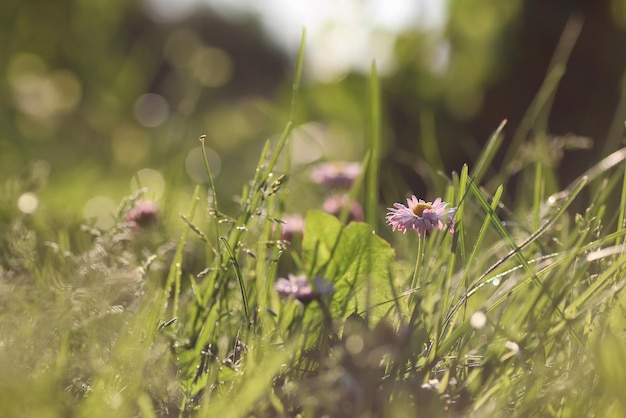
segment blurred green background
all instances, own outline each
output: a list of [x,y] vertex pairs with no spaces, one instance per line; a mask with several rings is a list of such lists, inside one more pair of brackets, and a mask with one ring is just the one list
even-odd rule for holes
[[[184,3],[188,13],[166,15],[155,13],[155,5],[168,2],[108,0],[4,0],[0,5],[0,176],[22,180],[6,187],[34,193],[40,204],[64,216],[97,218],[100,226],[108,226],[107,214],[113,211],[120,198],[140,186],[148,186],[148,198],[162,199],[163,206],[175,212],[184,211],[192,185],[206,180],[197,137],[206,133],[210,161],[225,210],[251,176],[265,140],[278,135],[289,117],[291,85],[296,51],[275,42],[280,36],[280,21],[273,25],[259,14],[259,7],[223,14],[224,3]],[[560,137],[569,133],[594,140],[592,149],[565,151],[560,181],[564,186],[591,164],[621,146],[626,109],[624,100],[626,57],[626,0],[573,1],[511,0],[449,0],[441,23],[428,25],[427,15],[418,15],[414,23],[392,30],[353,18],[352,25],[367,25],[370,35],[364,43],[377,44],[385,59],[380,59],[385,157],[382,167],[382,198],[392,201],[409,191],[430,196],[442,185],[438,170],[449,173],[474,160],[490,133],[507,118],[506,141],[510,141],[545,78],[567,23],[582,24],[579,36],[569,34],[574,47],[545,124],[548,132]],[[312,38],[307,48],[317,53],[307,55],[294,136],[294,178],[306,180],[309,165],[321,160],[360,160],[364,154],[367,119],[367,68],[376,55],[356,54],[356,64],[332,73],[317,71],[324,53]],[[330,23],[313,31],[314,35],[344,33],[345,51],[351,51],[350,31],[342,32],[340,23]],[[292,210],[320,206],[315,193],[299,193]],[[348,2],[356,11],[372,6],[365,0]],[[301,9],[320,7],[316,2],[302,2]]]

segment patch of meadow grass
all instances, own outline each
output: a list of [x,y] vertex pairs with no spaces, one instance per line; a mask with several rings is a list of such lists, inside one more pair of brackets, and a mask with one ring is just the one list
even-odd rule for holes
[[[222,213],[207,158],[208,188],[196,187],[186,213],[181,215],[179,238],[168,237],[158,225],[137,229],[125,216],[142,198],[142,191],[121,202],[114,228],[104,231],[69,223],[56,231],[42,214],[26,215],[13,208],[21,187],[19,181],[7,181],[0,220],[0,403],[3,416],[65,417],[292,416],[436,417],[441,416],[625,416],[626,406],[622,392],[626,383],[624,271],[626,177],[623,165],[625,149],[612,154],[563,190],[555,189],[555,162],[533,158],[548,147],[557,147],[542,130],[508,150],[506,164],[498,171],[491,165],[503,141],[505,121],[495,131],[475,163],[437,181],[442,198],[456,207],[454,233],[438,229],[420,241],[415,233],[392,233],[384,222],[383,209],[394,202],[378,202],[381,149],[378,82],[375,65],[367,87],[370,91],[368,151],[362,163],[364,170],[349,190],[349,201],[364,201],[366,222],[347,222],[347,209],[337,218],[322,211],[308,211],[302,241],[287,242],[280,237],[290,170],[290,133],[294,125],[303,54],[301,49],[294,84],[291,117],[277,142],[266,142],[253,178],[243,186],[237,213]],[[272,285],[289,273],[324,278],[333,283],[334,292],[303,303],[291,298],[280,298]],[[517,198],[506,194],[506,185],[513,172],[523,178]],[[434,156],[441,154],[431,129],[424,149]],[[418,248],[424,253],[417,275],[412,274]]]

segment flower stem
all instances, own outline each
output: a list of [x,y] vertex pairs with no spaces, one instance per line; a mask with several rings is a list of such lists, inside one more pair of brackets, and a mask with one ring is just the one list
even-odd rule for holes
[[415,289],[417,288],[419,278],[419,274],[422,266],[424,251],[425,235],[420,235],[418,239],[418,245],[416,261],[414,272],[411,283],[410,290],[412,291],[411,296],[409,299],[410,303],[415,299],[414,296]]

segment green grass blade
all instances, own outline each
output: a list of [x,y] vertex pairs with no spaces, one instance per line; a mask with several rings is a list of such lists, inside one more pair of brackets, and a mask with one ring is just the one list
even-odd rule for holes
[[[463,276],[462,282],[464,283],[470,271],[470,268],[481,248],[489,226],[494,220],[495,212],[500,202],[503,191],[503,187],[501,185],[495,192],[490,205],[484,208],[487,210],[487,214],[480,229],[471,253],[466,263],[466,267]],[[480,203],[486,204],[488,202],[485,201]]]
[[342,224],[346,224],[350,214],[352,203],[356,200],[362,185],[365,177],[368,172],[368,166],[371,159],[371,154],[369,150],[363,159],[361,167],[362,171],[356,179],[350,188],[348,192],[348,197],[347,202],[341,210],[339,215],[339,219]]
[[471,174],[472,179],[475,183],[480,184],[487,171],[501,146],[504,138],[502,132],[507,122],[506,118],[500,124],[497,129],[493,132],[475,164]]
[[[431,109],[425,109],[419,113],[419,120],[421,141],[420,141],[423,154],[423,158],[427,163],[430,168],[432,173],[443,172],[445,169],[436,133],[435,118]],[[445,179],[439,176],[432,175],[431,178],[435,190],[443,190],[445,187]]]
[[[163,294],[164,294],[164,299],[162,302],[162,312],[165,313],[168,301],[167,298],[171,290],[173,284],[180,281],[181,269],[183,258],[183,253],[190,227],[188,222],[180,236],[177,247],[166,281]],[[200,190],[200,186],[196,186],[192,198],[188,215],[185,218],[189,220],[193,220],[199,198]],[[175,308],[173,316],[177,316],[176,311],[178,307],[178,295],[179,291],[178,288],[175,292]]]
[[612,283],[614,283],[616,278],[618,277],[618,273],[621,272],[626,264],[626,254],[623,253],[623,248],[621,248],[622,252],[620,257],[601,273],[599,277],[578,297],[567,307],[568,316],[578,315],[581,307],[595,295]]
[[379,172],[380,168],[381,148],[380,119],[381,119],[380,102],[380,90],[376,62],[372,62],[369,80],[369,109],[368,126],[369,154],[370,156],[367,173],[366,193],[365,202],[365,220],[376,229],[378,218]]
[[246,322],[248,324],[250,323],[250,319],[249,312],[247,295],[246,291],[243,276],[239,264],[235,255],[226,238],[222,237],[221,236],[221,240],[230,257],[230,260],[233,265],[236,277],[237,277],[242,297],[242,300]]
[[457,189],[458,191],[457,197],[458,201],[457,206],[457,211],[455,214],[455,223],[459,226],[455,226],[455,235],[458,236],[461,255],[461,260],[463,264],[467,264],[467,257],[466,230],[464,223],[464,209],[466,205],[465,201],[468,191],[467,185],[469,180],[467,163],[462,168]]
[[[455,305],[447,316],[444,322],[447,323],[451,320],[470,295],[474,294],[476,289],[482,286],[482,283],[497,269],[523,249],[542,235],[554,224],[554,222],[564,214],[566,210],[587,183],[586,178],[582,178],[579,182],[572,190],[560,195],[563,200],[556,212],[534,233],[525,240],[519,245],[514,247],[511,251],[487,269],[473,284],[468,291]],[[474,184],[471,185],[483,201],[483,208],[490,207],[484,199]],[[522,267],[527,268],[522,262]],[[555,200],[552,204],[556,204]]]
[[210,167],[206,151],[205,142],[206,136],[202,135],[200,138],[202,154],[204,165],[209,181],[209,194],[208,199],[212,216],[212,221],[216,239],[215,250],[219,258],[220,247],[219,242],[219,222],[218,218],[219,210],[217,195],[213,176]]
[[[620,196],[621,196],[619,207],[619,212],[617,223],[617,230],[620,231],[626,229],[626,224],[625,220],[626,216],[626,165],[624,165],[623,175],[622,188]],[[621,243],[626,245],[626,239],[622,238]],[[620,244],[616,239],[615,244]]]
[[266,354],[261,363],[261,359],[247,364],[231,391],[236,395],[237,402],[233,402],[233,396],[226,393],[221,396],[221,399],[211,403],[205,402],[198,415],[200,417],[210,417],[239,418],[248,417],[254,409],[254,404],[264,395],[273,390],[272,385],[272,380],[280,371],[284,369],[285,364],[294,353],[294,346],[287,345],[278,351],[266,347],[258,347]]
[[240,215],[236,224],[229,235],[228,243],[231,248],[235,248],[253,213],[255,213],[264,196],[264,185],[266,185],[289,138],[295,122],[297,100],[301,79],[303,63],[305,39],[305,32],[303,31],[302,37],[292,92],[291,115],[266,166],[265,165],[266,157],[269,150],[269,140],[266,144],[260,160],[258,164],[256,173],[250,189],[251,196],[248,200],[248,193],[243,193],[245,205],[244,209]]
[[543,166],[541,162],[536,162],[535,167],[535,171],[533,195],[533,207],[532,222],[532,230],[535,231],[539,227],[540,217],[540,213],[541,205],[543,194]]
[[547,74],[537,94],[530,105],[513,137],[503,160],[504,168],[505,173],[494,178],[495,184],[501,184],[505,182],[512,173],[511,163],[522,144],[533,130],[545,132],[547,119],[552,101],[562,78],[565,73],[566,64],[580,33],[582,26],[582,21],[578,18],[573,18],[568,23],[558,44]]

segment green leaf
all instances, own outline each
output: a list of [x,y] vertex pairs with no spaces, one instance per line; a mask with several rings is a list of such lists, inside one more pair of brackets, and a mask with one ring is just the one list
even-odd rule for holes
[[333,283],[336,288],[329,308],[334,317],[341,316],[357,311],[369,311],[369,315],[380,316],[392,306],[391,302],[393,298],[393,289],[388,276],[396,253],[387,242],[375,234],[371,225],[355,221],[344,228],[335,216],[319,211],[310,211],[306,216],[303,244],[303,254],[304,265],[309,271],[322,276]]

